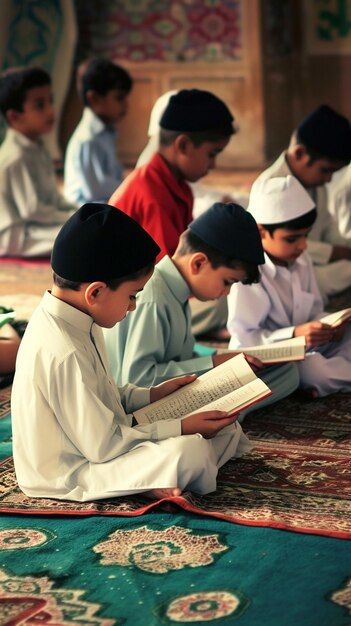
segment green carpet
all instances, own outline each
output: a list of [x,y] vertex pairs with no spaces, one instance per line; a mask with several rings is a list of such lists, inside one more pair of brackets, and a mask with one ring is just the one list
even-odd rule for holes
[[247,527],[187,514],[150,513],[142,518],[98,517],[84,518],[2,517],[0,526],[0,624],[5,625],[78,625],[110,626],[120,624],[135,626],[174,625],[187,623],[250,626],[343,626],[350,624],[350,545],[347,541],[268,529]]

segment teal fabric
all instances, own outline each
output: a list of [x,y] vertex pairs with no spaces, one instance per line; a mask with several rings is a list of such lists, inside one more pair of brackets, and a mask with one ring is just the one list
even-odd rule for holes
[[[52,583],[50,598],[59,607],[67,621],[75,613],[78,624],[90,624],[86,617],[89,607],[95,603],[94,625],[102,623],[103,618],[112,620],[111,624],[124,624],[134,626],[151,626],[159,624],[196,623],[212,625],[236,624],[247,626],[345,626],[348,622],[348,611],[331,599],[332,593],[343,588],[350,573],[350,542],[274,530],[234,525],[229,523],[197,517],[191,514],[151,513],[141,518],[32,518],[2,517],[0,524],[0,595],[6,599],[12,588],[20,598],[23,577],[27,577],[26,598],[46,600],[48,595],[40,592],[43,576]],[[221,550],[212,556],[212,562],[192,566],[191,562],[180,565],[182,553],[188,551],[196,558],[207,560],[216,541]],[[236,609],[227,615],[225,605],[221,609],[216,597],[238,600]],[[170,619],[172,606],[182,603],[187,619]],[[30,547],[30,533],[40,533],[46,540],[39,545]],[[184,533],[184,543],[163,536],[167,531]],[[109,564],[103,564],[102,546],[109,541]],[[191,542],[203,538],[203,543],[192,553]],[[119,551],[122,546],[127,557],[123,564]],[[82,592],[79,603],[72,590]],[[7,587],[3,579],[3,571],[8,572]],[[175,560],[171,566],[169,555],[173,550]],[[204,619],[208,612],[212,610],[212,619]],[[152,535],[158,533],[153,546]],[[191,595],[193,601],[189,604],[186,599]],[[163,573],[154,572],[163,568]]]
[[12,455],[12,447],[11,424],[11,416],[9,415],[0,420],[0,462],[3,461]]

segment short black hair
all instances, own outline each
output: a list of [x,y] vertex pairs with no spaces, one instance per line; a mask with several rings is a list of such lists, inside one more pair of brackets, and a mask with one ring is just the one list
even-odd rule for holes
[[[106,283],[107,287],[114,291],[122,284],[126,282],[131,281],[137,280],[142,277],[147,275],[154,267],[155,263],[149,263],[148,265],[131,274],[115,279],[107,279],[101,278],[101,282]],[[53,272],[53,281],[56,286],[62,289],[67,289],[75,291],[79,291],[83,283],[62,278],[57,273]]]
[[317,212],[316,208],[314,208],[306,213],[296,218],[283,222],[271,224],[261,224],[262,227],[269,232],[272,237],[275,230],[283,228],[292,231],[311,227],[314,223],[317,216]]
[[126,95],[131,91],[133,84],[133,80],[128,71],[122,67],[105,58],[92,58],[80,64],[77,71],[77,88],[84,105],[88,105],[87,98],[87,92],[91,90],[102,96],[106,95],[108,91],[115,89]]
[[0,76],[0,109],[5,118],[7,112],[12,109],[19,112],[23,111],[23,106],[27,96],[27,92],[31,89],[51,84],[51,77],[45,70],[39,67],[18,67],[5,70]]
[[213,269],[216,269],[222,266],[233,269],[242,269],[247,273],[247,278],[242,282],[245,284],[251,284],[259,281],[259,273],[258,266],[255,264],[228,256],[204,241],[189,229],[188,229],[180,235],[177,253],[181,256],[191,253],[202,252],[206,255]]
[[225,126],[224,128],[212,129],[201,131],[177,131],[160,128],[159,135],[159,145],[165,147],[171,145],[179,135],[187,135],[195,147],[197,147],[206,142],[215,142],[227,138],[236,133],[235,128],[230,134]]

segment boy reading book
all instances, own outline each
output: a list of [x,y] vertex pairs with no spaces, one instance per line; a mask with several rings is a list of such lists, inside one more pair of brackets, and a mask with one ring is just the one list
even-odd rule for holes
[[311,260],[306,250],[307,238],[316,217],[314,202],[296,178],[289,176],[256,181],[251,191],[248,210],[252,213],[258,223],[265,252],[265,264],[260,267],[261,281],[254,285],[245,286],[238,284],[233,286],[229,298],[229,309],[228,328],[231,333],[230,347],[234,349],[261,343],[266,345],[292,337],[305,337],[307,350],[305,360],[298,363],[301,387],[311,397],[323,396],[339,391],[346,392],[351,390],[351,326],[346,322],[335,328],[324,320],[323,303],[316,281]]
[[29,496],[85,501],[143,492],[154,498],[179,495],[184,488],[204,493],[215,490],[218,468],[228,460],[249,450],[251,446],[234,415],[221,411],[203,411],[181,419],[174,419],[171,408],[166,419],[142,426],[134,424],[132,413],[143,406],[160,399],[181,386],[195,380],[193,374],[146,389],[129,384],[120,389],[114,384],[108,367],[101,327],[111,327],[136,308],[135,299],[152,274],[159,247],[137,222],[117,209],[103,204],[85,204],[69,219],[56,238],[51,260],[54,277],[52,289],[46,293],[30,320],[19,350],[12,395],[13,452],[18,485]]
[[[177,249],[172,257],[166,256],[157,264],[154,274],[138,297],[138,308],[132,316],[128,316],[119,324],[105,332],[109,360],[114,377],[118,384],[124,384],[130,379],[143,386],[160,383],[170,377],[193,372],[202,374],[230,358],[234,354],[214,354],[205,356],[196,353],[194,336],[192,332],[189,300],[192,294],[201,302],[226,298],[233,284],[242,281],[246,283],[256,282],[258,275],[258,265],[264,261],[263,251],[259,232],[255,221],[247,211],[237,204],[216,203],[191,223],[188,229],[181,235]],[[298,376],[296,364],[288,363],[282,366],[260,369],[259,375],[273,392],[268,402],[273,402],[293,392],[298,387]],[[260,367],[261,363],[254,360],[252,364]]]
[[331,182],[335,173],[350,162],[351,154],[351,126],[349,120],[327,105],[321,105],[315,109],[300,122],[292,134],[289,145],[272,165],[258,176],[260,180],[291,175],[295,176],[312,198],[317,211],[316,218],[311,228],[308,244],[308,251],[314,266],[315,275],[320,292],[325,301],[332,295],[347,289],[351,284],[351,244],[345,233],[341,234],[342,226],[339,222],[339,216],[336,211],[332,217],[328,206],[327,183]]

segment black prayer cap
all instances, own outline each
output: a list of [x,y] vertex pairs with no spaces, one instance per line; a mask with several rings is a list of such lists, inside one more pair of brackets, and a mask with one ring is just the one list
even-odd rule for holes
[[167,130],[185,132],[192,132],[205,131],[219,129],[224,133],[228,135],[234,134],[235,130],[233,126],[234,119],[230,111],[223,101],[210,92],[197,89],[192,89],[188,90],[184,89],[172,96],[160,120],[160,127]]
[[190,223],[189,228],[193,233],[206,243],[225,255],[235,260],[245,261],[257,265],[265,263],[264,254],[259,230],[255,220],[252,215],[239,205],[235,203],[223,203],[217,202]]
[[118,279],[138,271],[155,261],[160,249],[150,235],[133,219],[117,208],[101,203],[87,203],[77,210],[65,223],[58,234],[54,243],[51,259],[51,265],[54,272],[62,278],[77,282],[89,282]]
[[297,127],[298,139],[302,143],[308,148],[329,159],[349,162],[351,158],[351,126],[349,120],[345,117],[341,115],[327,105],[321,105],[309,114]]

